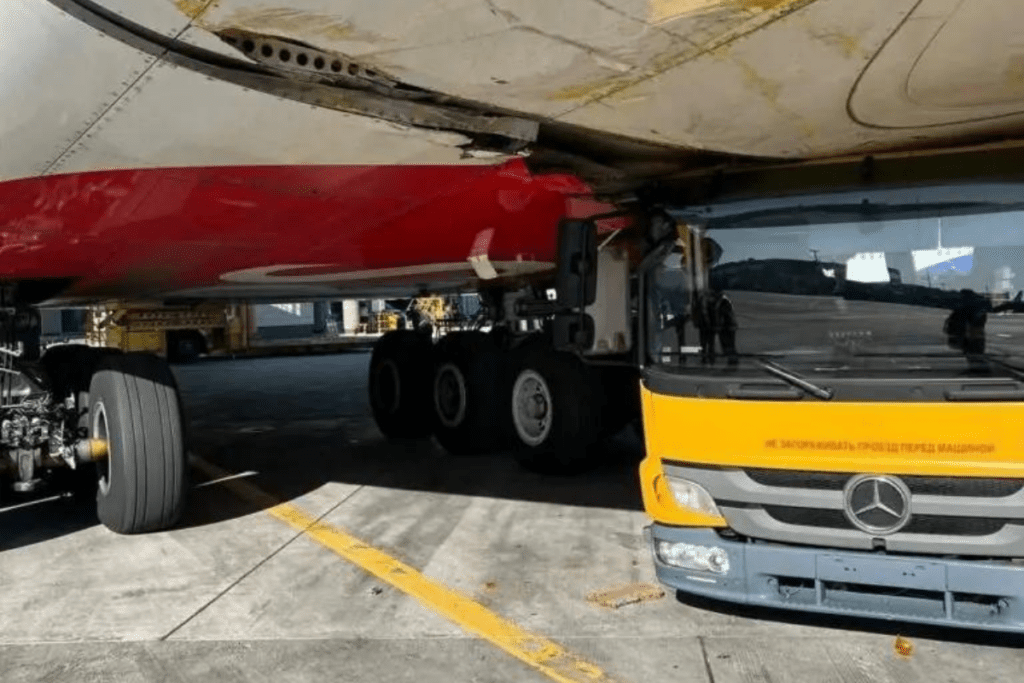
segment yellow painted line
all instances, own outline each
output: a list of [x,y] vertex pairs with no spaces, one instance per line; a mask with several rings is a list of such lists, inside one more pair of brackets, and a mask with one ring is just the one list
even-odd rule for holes
[[614,683],[612,679],[598,667],[583,660],[547,638],[530,632],[503,618],[467,596],[427,577],[415,569],[358,539],[340,528],[320,521],[297,506],[279,501],[247,481],[232,478],[230,473],[194,455],[191,463],[209,477],[222,480],[224,486],[243,499],[265,508],[265,512],[386,583],[414,598],[424,606],[448,619],[466,631],[483,639],[560,683]]
[[657,25],[690,14],[706,11],[712,8],[729,7],[721,0],[648,0],[648,22]]

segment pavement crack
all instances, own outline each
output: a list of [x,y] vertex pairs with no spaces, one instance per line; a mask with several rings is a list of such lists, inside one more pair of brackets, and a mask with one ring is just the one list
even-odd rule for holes
[[[157,640],[161,642],[167,640],[195,619],[246,579],[306,534],[306,530],[299,530],[281,545],[242,574],[186,618]],[[315,519],[313,526],[321,522],[357,493],[363,489],[366,485],[361,485],[344,496],[337,502]]]
[[697,640],[699,644],[708,680],[709,683],[715,683],[715,677],[712,670],[706,647],[704,636],[698,636]]

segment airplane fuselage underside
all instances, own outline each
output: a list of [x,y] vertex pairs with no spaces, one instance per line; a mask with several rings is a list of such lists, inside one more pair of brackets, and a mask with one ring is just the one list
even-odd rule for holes
[[404,295],[410,292],[463,289],[476,283],[537,275],[553,268],[556,223],[569,213],[592,210],[583,185],[570,176],[531,176],[519,161],[499,166],[359,166],[219,167],[90,172],[11,181],[0,185],[0,223],[3,227],[0,256],[7,279],[33,282],[46,301],[72,303],[79,300],[163,297],[248,299]]
[[461,288],[551,271],[558,219],[603,210],[590,195],[620,199],[665,175],[771,159],[819,158],[1005,139],[1024,127],[1024,58],[1015,44],[1022,8],[995,0],[949,3],[932,0],[665,0],[541,3],[518,0],[470,0],[428,5],[400,0],[299,0],[276,10],[251,0],[10,0],[0,5],[0,25],[18,40],[0,42],[0,280],[34,283],[35,299],[51,304],[152,296],[268,298],[405,293]]

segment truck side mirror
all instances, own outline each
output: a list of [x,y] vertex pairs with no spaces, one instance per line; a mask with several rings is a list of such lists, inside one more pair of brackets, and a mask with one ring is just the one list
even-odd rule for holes
[[596,298],[597,276],[597,235],[595,222],[588,220],[564,220],[559,224],[556,282],[557,302],[560,307],[581,310],[594,303]]

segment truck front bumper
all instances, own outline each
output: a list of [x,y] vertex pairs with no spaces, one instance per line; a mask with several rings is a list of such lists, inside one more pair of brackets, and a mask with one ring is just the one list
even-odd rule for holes
[[[672,527],[655,524],[648,527],[658,579],[668,587],[682,592],[730,602],[776,608],[986,630],[1024,632],[1024,567],[1007,562],[890,555],[740,541],[723,538],[712,529]],[[721,573],[683,568],[666,563],[658,551],[659,543],[680,543],[701,548],[719,548],[728,555],[728,570]]]

